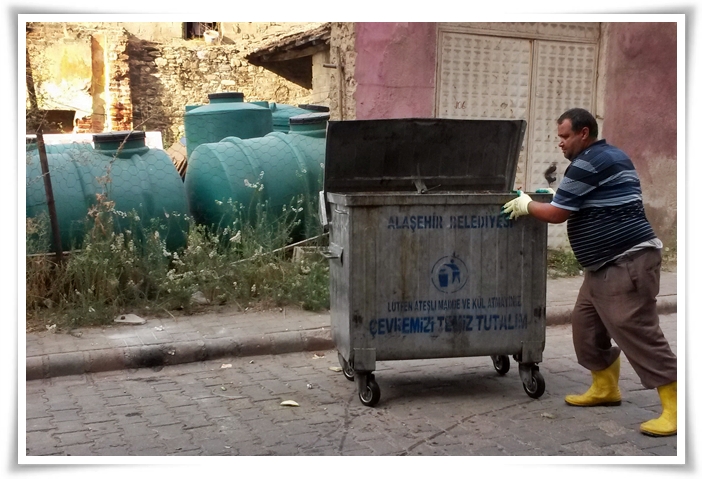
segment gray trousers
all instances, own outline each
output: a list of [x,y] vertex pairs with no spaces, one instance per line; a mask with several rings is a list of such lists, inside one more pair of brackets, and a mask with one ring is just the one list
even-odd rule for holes
[[[677,381],[677,359],[660,328],[656,305],[656,297],[659,291],[661,252],[654,248],[645,248],[594,272],[585,272],[584,281],[580,290],[572,316],[572,326],[574,347],[579,364],[592,371],[600,371],[610,366],[623,351],[645,388],[654,388]],[[612,338],[618,346],[612,346]]]

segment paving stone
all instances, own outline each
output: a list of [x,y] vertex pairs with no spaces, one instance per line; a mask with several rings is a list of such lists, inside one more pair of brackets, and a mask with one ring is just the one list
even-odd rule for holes
[[589,440],[581,440],[568,444],[564,444],[563,447],[568,455],[588,456],[593,455],[612,455],[614,450],[608,449],[604,449],[595,443]]
[[74,445],[62,447],[62,455],[69,456],[94,456],[95,454],[93,450],[93,444],[78,444]]
[[154,428],[159,427],[177,424],[182,424],[182,422],[171,414],[169,413],[159,415],[151,416],[147,417],[147,421],[150,427]]
[[158,432],[146,424],[144,423],[136,423],[132,424],[121,425],[120,428],[122,432],[125,439],[129,439],[134,438],[140,436],[147,436],[154,437],[158,436]]
[[157,432],[160,439],[165,440],[170,440],[176,438],[191,437],[186,430],[185,432],[182,422],[177,424],[174,424],[158,426],[152,426],[152,429]]
[[82,419],[79,414],[80,410],[76,408],[76,409],[57,410],[53,413],[52,418],[53,422],[57,424],[61,422],[68,421],[78,421]]
[[[587,379],[575,360],[571,344],[564,344],[558,358],[545,357],[540,369],[548,381],[548,392],[536,401],[524,395],[516,375],[496,377],[488,358],[464,358],[424,361],[398,361],[381,363],[378,375],[383,393],[380,403],[372,409],[360,404],[354,383],[327,368],[337,364],[334,352],[325,353],[325,358],[313,359],[309,353],[229,358],[189,365],[127,371],[84,374],[55,381],[39,380],[27,382],[27,455],[61,455],[71,454],[153,456],[180,455],[257,456],[276,455],[345,456],[359,455],[462,456],[591,456],[596,463],[596,456],[645,456],[676,460],[678,437],[651,438],[638,433],[638,424],[654,415],[659,406],[651,391],[638,389],[635,379],[625,379],[627,400],[618,408],[572,408],[562,401],[572,386],[587,387]],[[290,408],[279,406],[282,399],[295,399],[301,407]],[[219,369],[225,362],[233,368]],[[560,341],[571,341],[567,333]]]
[[50,416],[44,416],[46,417],[34,418],[28,418],[26,422],[26,432],[42,432],[53,431],[58,430],[56,426],[53,422],[53,418]]
[[67,400],[63,401],[49,401],[49,407],[50,411],[62,412],[65,411],[75,411],[79,409],[79,408],[73,400]]
[[210,426],[215,423],[209,419],[202,413],[195,413],[187,415],[183,418],[184,429],[188,430]]
[[120,446],[109,446],[104,448],[94,447],[91,449],[94,451],[94,455],[99,456],[127,456],[131,455],[129,448],[125,445]]
[[81,431],[73,432],[69,432],[61,434],[54,434],[53,436],[58,439],[60,446],[66,446],[80,444],[92,444],[94,440],[87,436],[87,429]]
[[53,434],[60,434],[76,432],[83,431],[85,432],[90,431],[92,426],[85,423],[81,420],[76,420],[72,421],[66,421],[54,422],[56,428],[50,431]]

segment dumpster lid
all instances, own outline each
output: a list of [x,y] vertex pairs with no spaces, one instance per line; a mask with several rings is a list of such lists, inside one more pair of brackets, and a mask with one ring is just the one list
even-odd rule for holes
[[506,192],[513,188],[519,155],[526,129],[526,120],[510,120],[411,118],[401,119],[334,121],[328,122],[324,176],[324,192],[338,193],[396,191],[434,192],[447,191],[487,191]]

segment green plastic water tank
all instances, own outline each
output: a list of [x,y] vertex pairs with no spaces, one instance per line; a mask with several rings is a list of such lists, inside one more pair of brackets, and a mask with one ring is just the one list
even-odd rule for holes
[[[159,219],[168,229],[163,233],[169,251],[185,246],[187,235],[187,205],[183,183],[168,154],[164,150],[148,148],[145,143],[145,133],[141,131],[93,134],[94,149],[90,144],[47,145],[47,158],[61,236],[62,249],[80,248],[86,229],[89,208],[95,204],[97,194],[106,194],[109,201],[115,201],[114,209],[123,212],[136,211],[145,226],[152,219]],[[48,209],[38,152],[34,150],[27,153],[26,178],[26,218],[48,215]],[[116,225],[118,232],[129,226],[116,217]]]
[[[93,147],[90,143],[80,142],[69,142],[71,143],[49,144],[45,144],[45,149],[48,154],[56,154],[74,150],[82,150],[93,151]],[[27,155],[38,157],[38,146],[36,142],[36,137],[31,138],[27,138],[26,149]]]
[[318,138],[326,138],[326,127],[330,117],[330,113],[306,113],[289,118],[290,132],[302,135]]
[[290,118],[301,114],[308,113],[308,111],[292,105],[281,104],[270,101],[269,105],[272,115],[273,127],[273,131],[283,132],[287,132],[290,130],[289,123]]
[[184,117],[184,126],[186,141],[186,151],[188,159],[199,144],[217,142],[226,137],[233,136],[246,139],[247,138],[262,137],[273,130],[271,109],[245,102],[243,93],[237,92],[223,92],[208,94],[209,104],[190,109],[186,106]]
[[328,106],[312,104],[301,104],[297,107],[314,112],[328,112],[331,110]]
[[297,107],[289,105],[270,102],[269,107],[272,113],[273,121],[273,131],[289,132],[290,128],[289,121],[292,117],[312,112],[328,112],[329,108],[322,105],[302,104]]
[[[185,180],[185,188],[190,214],[197,223],[222,228],[229,225],[233,219],[230,215],[231,207],[227,205],[228,199],[247,208],[259,200],[268,202],[270,214],[277,215],[298,196],[303,195],[314,203],[321,189],[326,140],[323,134],[329,115],[312,119],[307,117],[304,124],[292,122],[290,133],[272,132],[260,138],[242,139],[230,136],[219,142],[200,145],[192,154]],[[306,204],[303,211],[302,224],[298,235],[304,236],[316,220],[316,207]]]

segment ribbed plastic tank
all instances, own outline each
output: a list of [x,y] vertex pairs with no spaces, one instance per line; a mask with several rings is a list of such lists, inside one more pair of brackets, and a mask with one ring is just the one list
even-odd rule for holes
[[[93,147],[90,143],[80,142],[69,142],[71,143],[49,144],[45,144],[45,147],[47,154],[56,154],[74,150],[84,150],[93,151]],[[36,137],[27,138],[26,149],[27,155],[36,155],[38,159],[38,147]]]
[[326,138],[326,127],[330,117],[330,113],[305,113],[290,118],[290,132],[302,135],[318,138]]
[[[94,149],[90,144],[47,145],[47,158],[63,249],[80,248],[84,237],[89,208],[96,204],[96,194],[106,194],[109,201],[114,201],[114,209],[126,213],[135,209],[143,225],[148,225],[151,219],[157,219],[168,228],[161,232],[170,251],[185,246],[187,235],[187,206],[183,182],[168,154],[164,150],[147,148],[145,141],[145,133],[141,131],[93,134]],[[26,179],[26,217],[31,218],[44,214],[49,215],[38,151],[32,150],[27,152]],[[118,232],[130,226],[116,218],[116,225]]]
[[289,118],[302,114],[307,113],[310,111],[291,105],[281,104],[273,102],[269,102],[269,109],[271,110],[273,123],[273,131],[283,132],[287,132],[290,130],[289,123]]
[[273,132],[261,138],[244,139],[229,137],[217,143],[204,144],[195,149],[189,161],[188,173],[185,179],[185,187],[190,213],[197,223],[222,228],[231,222],[229,200],[248,209],[258,201],[267,201],[270,213],[275,215],[301,195],[309,202],[303,206],[302,225],[297,233],[297,237],[306,236],[316,221],[316,199],[321,189],[326,140],[324,136],[328,115],[291,122],[290,133]]
[[[266,102],[272,113],[273,121],[273,131],[287,132],[290,131],[290,118],[300,115],[312,112],[328,112],[330,108],[322,105],[302,104],[296,107],[292,105],[280,104],[272,102]],[[260,102],[252,102],[256,104]]]
[[244,102],[244,95],[240,92],[223,92],[208,94],[209,104],[189,109],[190,105],[186,106],[184,117],[184,126],[186,141],[186,151],[188,159],[199,144],[217,142],[226,137],[233,136],[246,139],[250,138],[261,137],[273,131],[272,113],[270,109],[251,103]]
[[328,106],[312,104],[301,104],[297,107],[314,112],[328,112],[331,110]]

